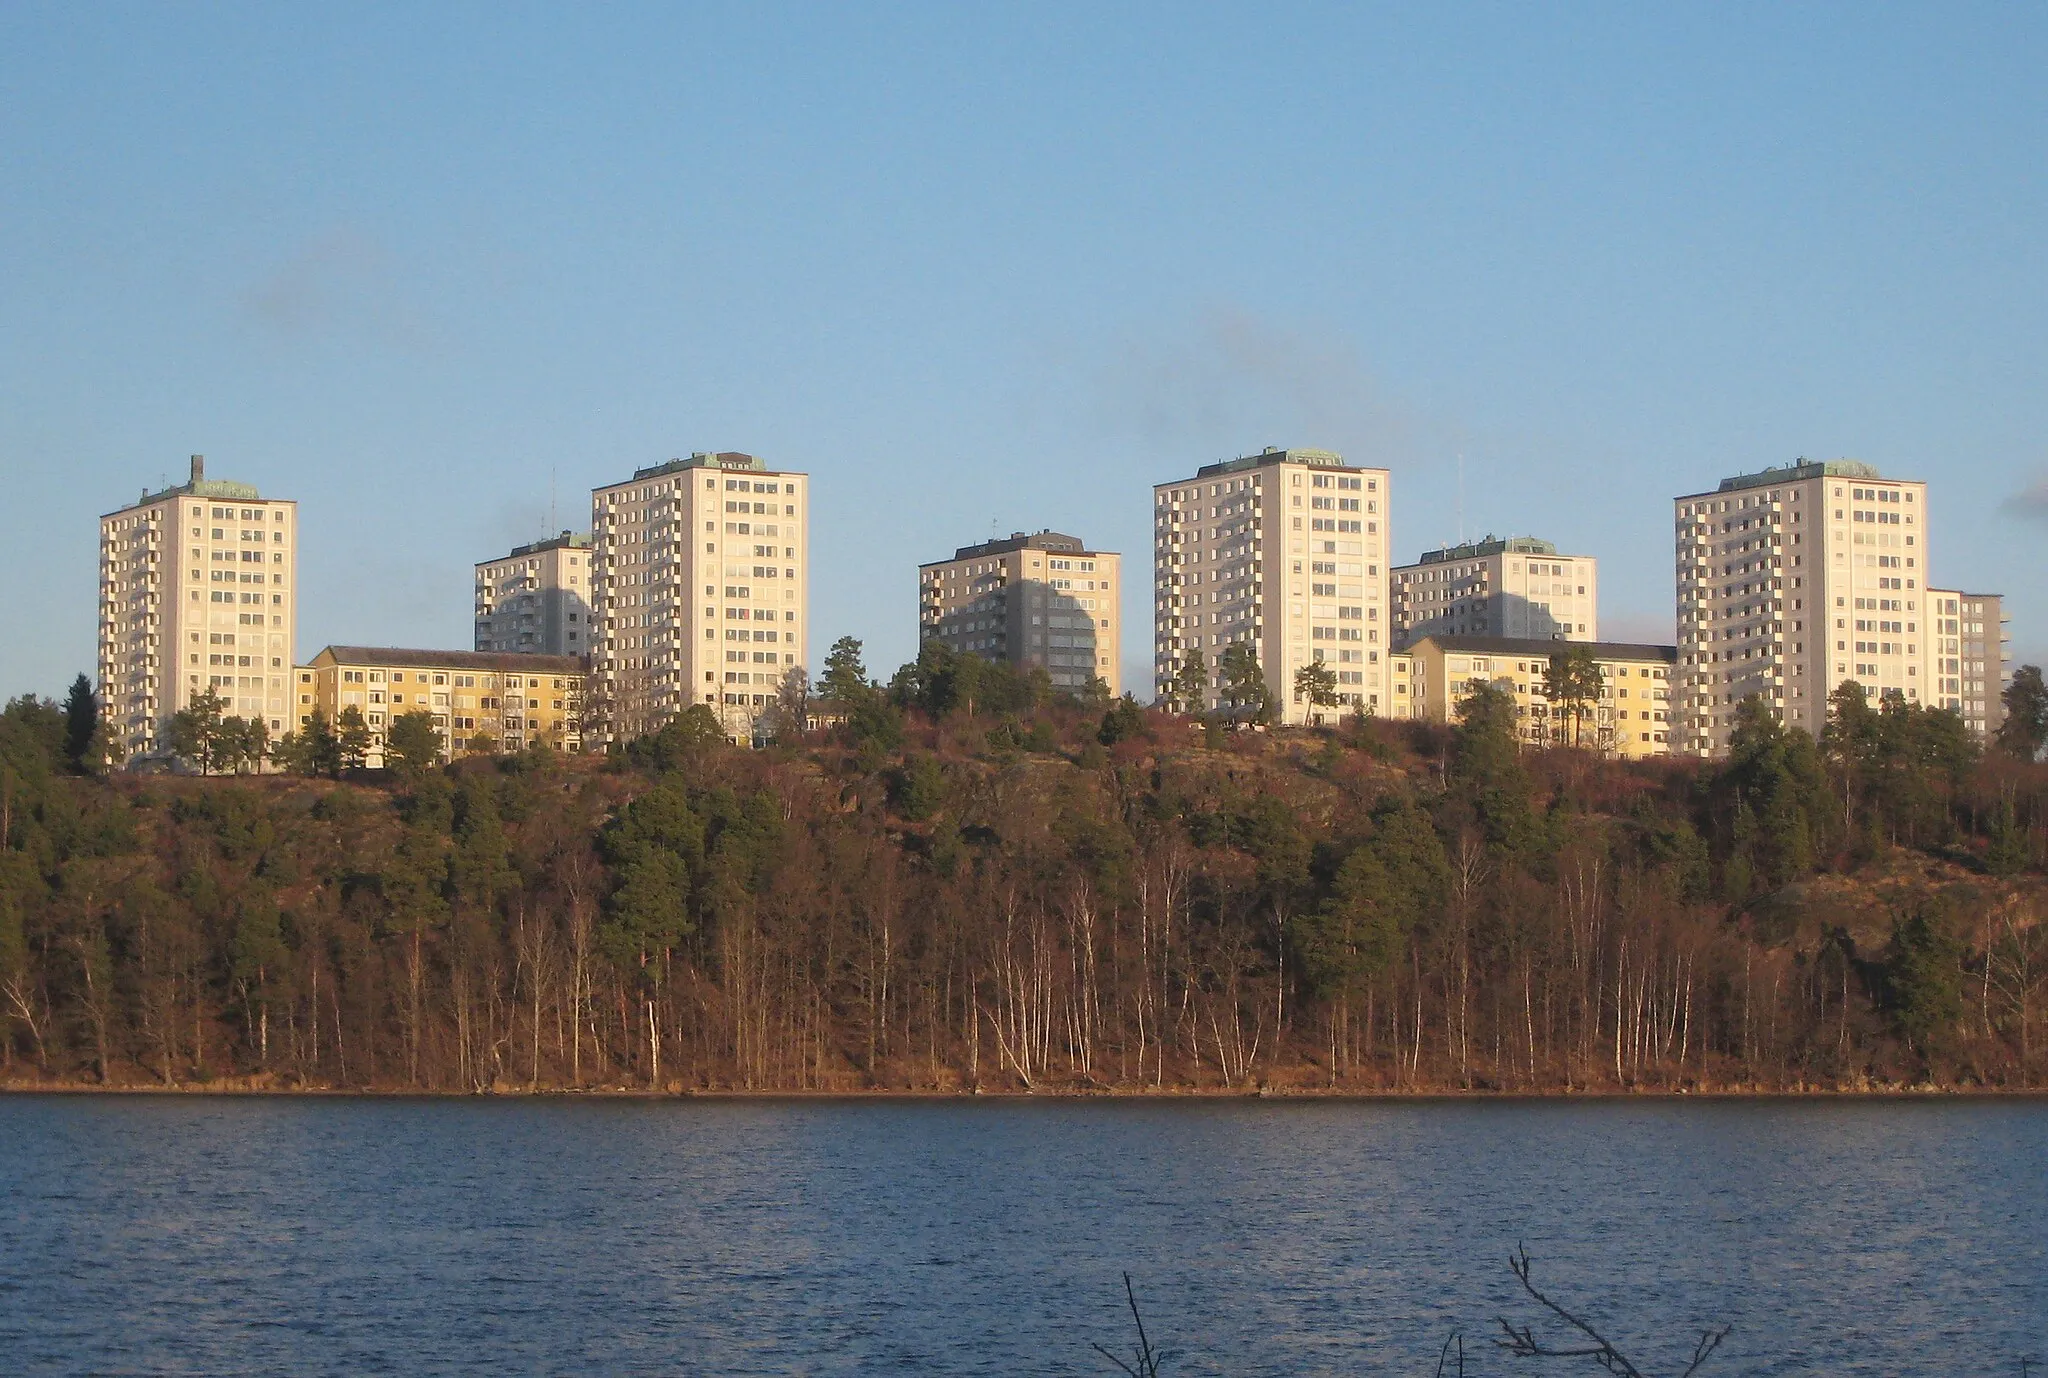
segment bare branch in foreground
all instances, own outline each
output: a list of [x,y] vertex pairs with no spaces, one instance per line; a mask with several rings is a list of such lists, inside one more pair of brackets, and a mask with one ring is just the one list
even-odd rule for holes
[[1138,1333],[1138,1343],[1132,1352],[1133,1363],[1129,1364],[1099,1343],[1091,1343],[1091,1347],[1110,1361],[1131,1378],[1158,1378],[1163,1360],[1168,1356],[1162,1351],[1155,1351],[1150,1343],[1135,1296],[1131,1275],[1125,1271],[1124,1276],[1128,1303]]
[[[1591,1324],[1550,1299],[1532,1283],[1533,1262],[1524,1245],[1519,1246],[1508,1262],[1527,1294],[1591,1342],[1570,1347],[1553,1347],[1535,1338],[1531,1326],[1516,1327],[1504,1317],[1497,1318],[1506,1338],[1494,1340],[1496,1345],[1519,1357],[1589,1357],[1607,1372],[1625,1378],[1645,1378],[1641,1371]],[[1701,1332],[1691,1360],[1679,1378],[1691,1378],[1730,1333],[1730,1326]]]

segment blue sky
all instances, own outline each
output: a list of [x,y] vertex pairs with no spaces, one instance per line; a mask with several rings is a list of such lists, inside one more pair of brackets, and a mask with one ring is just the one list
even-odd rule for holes
[[93,658],[96,517],[208,455],[210,471],[301,501],[301,657],[329,642],[467,646],[471,562],[583,517],[590,487],[692,449],[741,449],[814,474],[813,660],[842,632],[862,636],[882,674],[915,651],[915,565],[991,532],[1051,526],[1128,555],[1126,671],[1149,682],[1149,484],[1266,444],[1321,446],[1394,470],[1394,544],[1403,557],[1457,535],[1463,532],[1537,534],[1603,559],[1603,631],[1620,638],[1671,637],[1671,497],[1773,462],[1849,455],[1930,482],[1936,580],[2009,594],[2017,660],[2048,658],[2048,178],[2048,10],[2037,6],[1023,6],[79,6],[0,7],[0,521],[14,587],[0,603],[0,693],[56,692]]

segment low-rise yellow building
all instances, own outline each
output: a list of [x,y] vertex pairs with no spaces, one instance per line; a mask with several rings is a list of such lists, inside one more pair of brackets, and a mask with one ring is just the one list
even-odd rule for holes
[[345,707],[361,710],[372,739],[367,765],[382,766],[384,738],[393,719],[406,712],[430,712],[442,739],[444,756],[515,752],[537,743],[568,752],[579,751],[587,662],[575,656],[343,646],[327,646],[296,673],[296,726],[306,727],[317,708],[332,724]]
[[[1441,722],[1453,721],[1458,704],[1477,683],[1491,683],[1509,692],[1514,702],[1520,739],[1534,745],[1574,742],[1627,758],[1668,754],[1672,706],[1670,694],[1676,647],[1621,643],[1561,643],[1555,640],[1476,636],[1431,637],[1420,638],[1405,651],[1407,692],[1408,716]],[[1601,672],[1603,691],[1581,724],[1574,724],[1567,709],[1552,704],[1544,692],[1544,677],[1553,655],[1581,648],[1590,651]]]
[[1414,656],[1406,651],[1394,651],[1387,654],[1388,699],[1383,716],[1399,720],[1423,717],[1413,691]]

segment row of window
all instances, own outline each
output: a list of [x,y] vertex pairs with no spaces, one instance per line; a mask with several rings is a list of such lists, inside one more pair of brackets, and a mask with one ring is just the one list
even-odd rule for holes
[[[495,675],[455,674],[439,671],[412,671],[413,681],[421,685],[498,688],[500,676]],[[407,682],[407,670],[344,669],[339,672],[343,684],[386,683],[402,684]],[[562,690],[567,680],[561,676],[506,675],[502,680],[506,689],[541,688],[546,680],[551,679],[553,689]],[[301,683],[312,683],[313,671],[301,671]]]

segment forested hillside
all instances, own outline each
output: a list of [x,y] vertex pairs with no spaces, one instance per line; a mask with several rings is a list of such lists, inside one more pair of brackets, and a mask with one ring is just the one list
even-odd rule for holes
[[1504,701],[1481,692],[1453,730],[1369,721],[1326,731],[1237,731],[1123,704],[1106,713],[1015,686],[975,702],[909,666],[890,692],[846,685],[848,722],[762,751],[732,748],[691,717],[611,759],[526,754],[391,777],[102,777],[77,771],[61,709],[18,699],[0,717],[0,1068],[7,1083],[521,1090],[526,1088],[1550,1090],[2041,1086],[2048,1077],[2041,1013],[2048,986],[2048,768],[1973,747],[1950,715],[1847,701],[1823,744],[1752,713],[1729,762],[1617,764],[1577,750],[1517,751]]

